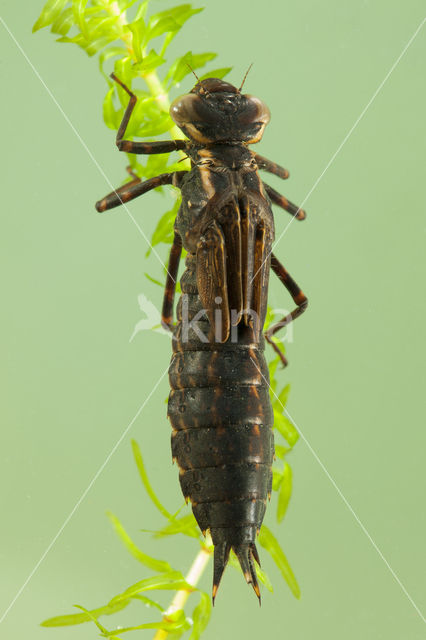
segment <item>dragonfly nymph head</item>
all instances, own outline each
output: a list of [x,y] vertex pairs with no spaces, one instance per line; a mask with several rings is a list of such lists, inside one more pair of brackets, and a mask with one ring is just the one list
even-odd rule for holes
[[265,125],[270,121],[270,113],[267,105],[258,98],[247,94],[241,94],[239,89],[221,79],[213,78],[208,78],[197,83],[190,93],[175,99],[170,108],[170,115],[179,128],[194,142],[204,145],[219,143],[231,144],[240,143],[255,143],[261,139]]

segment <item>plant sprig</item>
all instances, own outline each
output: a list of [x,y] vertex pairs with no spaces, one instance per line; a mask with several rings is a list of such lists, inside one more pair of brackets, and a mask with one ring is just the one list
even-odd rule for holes
[[[138,98],[126,135],[129,139],[136,137],[151,138],[167,134],[174,138],[182,138],[182,133],[171,120],[169,113],[170,101],[169,94],[195,69],[200,69],[215,59],[217,54],[211,52],[195,53],[188,51],[171,63],[165,71],[168,47],[187,21],[203,10],[187,3],[150,15],[148,0],[48,0],[32,30],[50,27],[58,42],[75,44],[91,56],[98,55],[99,69],[106,81],[106,92],[103,102],[103,119],[108,128],[117,131],[128,102],[128,96],[121,87],[111,81],[106,69],[112,65],[114,72]],[[91,621],[96,625],[102,637],[117,638],[132,630],[157,629],[155,639],[161,640],[167,636],[174,640],[191,631],[189,640],[198,640],[209,621],[211,610],[210,596],[196,586],[212,552],[211,538],[204,539],[191,512],[171,513],[162,504],[151,486],[138,445],[132,441],[133,453],[140,477],[148,496],[165,519],[165,524],[152,534],[160,539],[180,534],[197,540],[198,551],[194,562],[186,577],[167,560],[154,558],[145,553],[132,539],[116,515],[109,513],[109,518],[120,540],[132,556],[155,575],[143,579],[115,595],[106,605],[90,610],[78,605],[79,613],[50,618],[41,624],[46,627],[72,626]],[[286,512],[292,489],[292,471],[287,459],[299,436],[294,426],[283,413],[290,386],[278,389],[277,372],[279,357],[270,362],[270,379],[276,441],[276,461],[273,467],[273,491],[277,493],[277,521],[281,522]],[[146,179],[163,173],[190,168],[182,151],[179,159],[170,160],[166,154],[148,156],[142,163],[134,154],[127,154],[127,163],[140,178]],[[160,619],[134,626],[109,630],[99,622],[99,617],[117,614],[135,601],[159,613]],[[272,532],[263,524],[258,541],[270,554],[296,598],[301,596],[298,584],[284,553]],[[152,237],[151,245],[170,244],[173,237],[173,224],[179,205],[179,194],[175,189],[170,209],[160,218]],[[151,594],[163,590],[175,592],[172,603],[166,610]],[[232,68],[228,67],[211,70],[201,77],[224,77]],[[190,594],[198,595],[198,601],[189,616],[184,612]],[[272,592],[272,585],[266,573],[257,567],[258,579]],[[242,571],[235,557],[231,552],[230,565]],[[273,315],[269,311],[266,324],[271,321]]]

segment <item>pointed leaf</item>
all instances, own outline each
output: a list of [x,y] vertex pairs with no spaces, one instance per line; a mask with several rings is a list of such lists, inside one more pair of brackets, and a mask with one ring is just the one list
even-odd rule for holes
[[149,53],[138,61],[135,65],[135,69],[142,77],[150,73],[160,66],[165,63],[165,59],[160,56],[152,49]]
[[93,620],[91,616],[98,617],[104,615],[111,615],[125,608],[130,602],[130,600],[124,600],[111,605],[111,604],[83,613],[65,615],[52,617],[42,622],[40,626],[47,627],[70,626],[81,624]]
[[280,393],[276,402],[281,408],[285,408],[288,398],[288,397],[290,390],[290,386],[288,383],[282,390]]
[[171,535],[175,535],[180,533],[194,538],[200,539],[202,534],[199,529],[194,517],[192,513],[172,521],[162,529],[158,531],[154,534],[157,538]]
[[152,277],[147,273],[145,272],[144,274],[147,279],[153,283],[160,286],[162,288],[164,288],[165,284],[161,282]]
[[272,472],[273,476],[272,489],[273,491],[277,491],[281,485],[283,478],[282,471],[277,469],[273,467]]
[[160,574],[140,581],[131,586],[123,592],[112,599],[109,604],[113,605],[124,600],[128,600],[132,598],[136,595],[146,591],[155,590],[178,590],[185,589],[192,592],[195,588],[188,584],[184,579],[182,574],[177,571],[172,571]]
[[212,605],[210,596],[207,593],[200,591],[200,602],[194,609],[192,614],[193,624],[192,632],[188,640],[199,640],[199,639],[207,626],[212,612]]
[[147,492],[152,501],[157,508],[163,516],[169,520],[173,520],[173,516],[169,513],[161,503],[153,490],[148,478],[145,467],[143,461],[142,455],[138,445],[136,441],[132,440],[132,446],[134,458],[142,481]]
[[212,70],[213,71],[208,72],[200,77],[200,80],[203,80],[207,78],[217,78],[221,79],[225,77],[231,70],[232,72],[232,67],[223,67],[225,68],[220,68]]
[[109,74],[105,73],[104,68],[104,63],[112,57],[119,56],[127,56],[127,51],[125,48],[118,46],[113,46],[102,52],[99,57],[99,68],[101,72],[107,79],[109,82]]
[[155,15],[149,20],[148,27],[146,37],[146,42],[159,36],[167,32],[177,32],[180,28],[180,24],[170,16],[166,15],[157,20]]
[[135,630],[150,629],[161,629],[168,632],[173,632],[181,629],[185,629],[189,628],[189,624],[182,609],[167,617],[167,620],[160,621],[151,623],[147,623],[131,627],[125,627],[110,631],[106,633],[106,637],[117,637],[119,634]]
[[104,98],[103,107],[103,118],[106,125],[110,128],[114,130],[118,128],[120,120],[120,111],[115,111],[113,103],[113,97],[115,89],[113,85],[108,91]]
[[291,451],[291,447],[286,447],[281,445],[275,444],[275,454],[277,458],[282,460],[289,451]]
[[138,594],[136,594],[131,598],[140,601],[148,607],[155,608],[162,612],[162,614],[165,610],[159,603],[145,596]]
[[292,448],[299,438],[299,434],[294,426],[287,417],[280,412],[274,408],[274,426],[279,432],[287,441]]
[[130,553],[140,562],[154,571],[161,572],[170,572],[172,569],[168,562],[156,559],[142,552],[132,540],[125,530],[119,519],[113,514],[107,511],[107,515],[112,523],[116,532]]
[[72,0],[72,7],[74,15],[75,20],[78,25],[80,29],[82,34],[88,42],[90,38],[85,19],[85,8],[88,0]]
[[33,26],[32,31],[33,33],[42,28],[47,26],[52,23],[58,18],[68,0],[48,0],[44,6],[39,17]]
[[143,18],[138,19],[129,24],[125,25],[125,30],[131,31],[132,37],[132,45],[135,56],[137,62],[141,62],[143,58],[142,50],[143,44],[145,37],[146,31],[146,27]]
[[276,538],[265,524],[263,524],[260,531],[258,539],[260,544],[268,551],[275,562],[282,575],[296,598],[300,598],[300,589],[296,579],[286,557],[279,544]]
[[279,492],[278,496],[277,515],[277,521],[281,522],[286,512],[288,506],[292,491],[292,471],[290,465],[287,463],[285,463],[283,472],[282,481]]
[[202,54],[193,54],[190,50],[181,57],[176,60],[170,68],[166,76],[166,81],[168,80],[170,85],[179,83],[189,74],[194,70],[203,66],[218,55],[214,53],[210,52]]
[[266,572],[262,569],[256,564],[255,565],[256,572],[259,580],[272,594],[273,592],[273,587],[271,582]]
[[[161,217],[153,234],[151,240],[151,248],[162,242],[168,244],[172,243],[174,232],[173,227],[175,218],[180,205],[180,201],[178,199],[172,209],[168,211]],[[147,253],[148,256],[151,249]]]
[[144,0],[146,1],[142,2],[137,11],[135,18],[137,20],[141,18],[144,18],[146,14],[149,2],[149,0]]
[[67,8],[59,15],[53,23],[51,27],[51,32],[63,36],[65,36],[74,23],[74,17],[73,13],[72,8]]
[[86,609],[83,606],[79,605],[74,605],[75,607],[80,609],[88,615],[98,628],[103,634],[108,634],[108,632],[106,628],[101,625],[97,619],[97,616],[93,614],[93,612]]

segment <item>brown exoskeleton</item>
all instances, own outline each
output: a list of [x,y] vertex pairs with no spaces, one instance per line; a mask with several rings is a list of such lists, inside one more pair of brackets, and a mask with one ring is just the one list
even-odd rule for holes
[[[286,365],[286,360],[271,338],[277,331],[303,313],[307,305],[307,298],[272,252],[274,225],[271,202],[278,205],[300,220],[305,218],[304,212],[261,180],[259,170],[265,170],[286,180],[289,171],[248,149],[249,145],[259,141],[270,118],[269,109],[261,100],[220,79],[210,78],[198,82],[190,93],[174,101],[170,109],[171,118],[189,139],[151,142],[136,142],[123,139],[137,97],[119,80],[112,76],[129,94],[130,100],[117,134],[117,145],[120,151],[138,154],[167,153],[177,150],[184,151],[191,161],[191,170],[163,174],[143,182],[136,179],[108,195],[96,204],[97,211],[105,211],[161,185],[170,184],[180,188],[183,200],[175,222],[175,233],[170,255],[162,315],[163,325],[173,332],[173,355],[169,371],[171,390],[167,411],[172,425],[172,453],[180,468],[180,482],[185,498],[190,499],[195,517],[203,533],[210,531],[214,546],[213,600],[232,547],[236,554],[247,580],[261,599],[253,560],[258,561],[255,539],[263,520],[267,498],[271,490],[274,447],[272,430],[273,414],[269,397],[268,369],[264,356],[263,328],[267,305],[269,274],[271,268],[290,293],[297,307],[266,332],[265,337]],[[181,279],[182,296],[177,307],[177,324],[172,319],[175,288],[182,246],[187,250],[186,267]]]

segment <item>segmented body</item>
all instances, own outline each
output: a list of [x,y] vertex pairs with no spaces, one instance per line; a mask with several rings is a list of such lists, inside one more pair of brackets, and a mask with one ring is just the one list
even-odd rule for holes
[[[186,269],[181,278],[182,295],[177,306],[177,321],[173,336],[173,355],[169,371],[171,390],[167,411],[172,427],[172,454],[180,468],[180,482],[184,496],[191,501],[194,515],[202,531],[210,530],[215,549],[215,568],[214,583],[216,590],[231,548],[236,552],[247,579],[258,590],[253,561],[257,556],[255,540],[263,519],[272,484],[272,462],[274,453],[268,367],[264,357],[264,341],[262,330],[266,307],[273,225],[272,213],[251,152],[241,145],[218,146],[197,153],[193,170],[184,178],[181,188],[183,201],[175,226],[187,250]],[[207,259],[216,294],[215,323],[209,320],[207,310],[212,302],[213,294],[205,283],[205,268],[203,252],[207,252]],[[223,268],[212,265],[212,261],[222,262],[215,253],[218,243],[216,238],[209,250],[206,230],[213,228],[224,241]],[[206,288],[200,295],[198,281]],[[233,310],[235,318],[224,319]],[[229,299],[223,305],[224,291]],[[219,327],[220,321],[230,328]]]
[[[260,179],[259,168],[285,179],[290,175],[286,169],[249,150],[248,145],[259,141],[270,116],[268,107],[261,100],[218,78],[208,78],[197,83],[190,93],[174,100],[169,113],[188,140],[136,142],[123,138],[137,98],[113,73],[114,80],[128,93],[130,100],[117,134],[116,143],[120,151],[145,154],[183,151],[191,161],[191,170],[162,174],[142,182],[133,174],[133,180],[112,192],[96,203],[97,211],[111,209],[161,185],[172,184],[181,189],[182,201],[175,223],[175,235],[170,254],[162,315],[162,324],[173,332],[173,355],[169,371],[171,390],[167,411],[172,425],[172,453],[179,466],[181,487],[186,499],[190,500],[195,517],[202,531],[210,531],[214,545],[213,600],[232,548],[235,552],[247,580],[261,599],[253,560],[259,561],[254,539],[262,523],[272,482],[272,461],[274,452],[268,368],[264,356],[264,337],[262,332],[266,313],[270,268],[274,271],[298,307],[267,330],[265,337],[285,365],[287,360],[271,338],[277,331],[303,313],[307,305],[307,298],[272,252],[274,229],[271,201],[302,221],[306,213]],[[182,295],[177,308],[177,323],[173,325],[173,305],[181,248],[187,250],[186,269],[181,278]]]
[[[189,341],[182,342],[182,297],[178,307],[178,322],[173,343],[173,355],[169,371],[171,388],[168,406],[168,413],[172,426],[172,454],[180,467],[180,482],[184,496],[190,499],[195,517],[202,531],[210,530],[215,549],[217,572],[224,564],[231,545],[243,562],[243,569],[250,570],[250,551],[265,514],[267,496],[271,490],[272,476],[271,469],[273,454],[272,411],[269,398],[268,369],[263,353],[264,339],[256,342],[251,327],[242,326],[238,332],[238,343],[232,343],[230,338],[223,344],[202,342],[194,330],[189,330]],[[182,292],[189,297],[189,321],[203,308],[195,282],[194,257],[189,254],[187,258],[187,268],[181,280]],[[200,330],[208,334],[210,325],[207,319],[197,322]],[[217,574],[215,584],[221,578]]]

